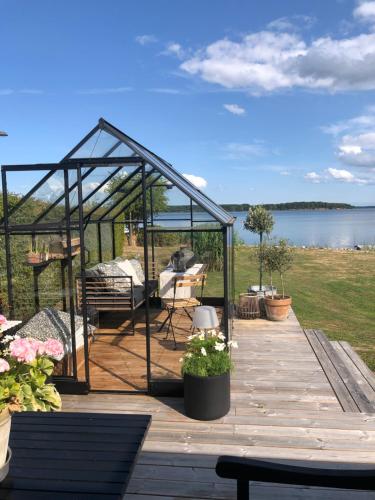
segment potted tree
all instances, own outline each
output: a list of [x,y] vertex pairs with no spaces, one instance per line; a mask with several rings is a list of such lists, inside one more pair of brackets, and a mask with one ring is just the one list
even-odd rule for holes
[[[53,384],[48,383],[48,379],[52,374],[54,366],[53,360],[60,360],[64,354],[63,344],[55,339],[48,339],[44,342],[29,338],[23,338],[16,336],[3,336],[0,341],[0,482],[5,478],[8,472],[11,453],[8,447],[12,413],[26,411],[56,411],[61,409],[61,398]],[[0,316],[0,333],[1,325],[5,323],[5,318]]]
[[251,287],[251,291],[256,291],[263,292],[268,290],[268,287],[263,287],[263,254],[262,250],[263,244],[263,238],[264,234],[270,235],[274,226],[274,219],[271,213],[267,209],[260,205],[256,205],[249,208],[248,214],[244,223],[244,228],[259,235],[258,259],[259,263],[259,287]]
[[[286,240],[281,239],[277,244],[268,245],[263,251],[264,263],[265,269],[269,273],[272,290],[271,296],[265,296],[265,303],[266,313],[268,319],[274,321],[284,321],[288,316],[292,301],[292,297],[285,295],[284,274],[291,268],[293,261],[293,252]],[[278,295],[274,294],[273,283],[273,273],[275,272],[279,273],[282,290],[282,294]]]
[[232,341],[226,342],[225,336],[221,332],[217,334],[215,329],[206,332],[202,331],[189,337],[186,354],[181,358],[182,366],[181,370],[184,378],[184,400],[186,415],[191,418],[204,421],[217,419],[227,414],[230,408],[230,373],[233,367],[230,354],[231,347],[237,347],[237,343]]

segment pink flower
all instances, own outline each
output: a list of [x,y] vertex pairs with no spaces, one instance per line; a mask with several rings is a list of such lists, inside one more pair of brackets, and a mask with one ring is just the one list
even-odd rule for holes
[[64,349],[62,343],[58,340],[51,338],[44,342],[44,350],[45,354],[57,360],[61,360],[64,355]]
[[45,347],[44,342],[41,341],[33,338],[28,338],[30,344],[34,350],[35,350],[36,354],[41,355],[45,354]]
[[10,369],[9,363],[4,359],[2,358],[0,358],[0,373],[7,371]]
[[0,326],[3,325],[5,325],[7,322],[7,320],[5,316],[1,315],[0,316]]
[[33,361],[37,354],[37,349],[34,342],[33,344],[33,339],[25,338],[17,338],[9,344],[9,346],[11,356],[15,358],[20,362],[24,362],[28,363]]

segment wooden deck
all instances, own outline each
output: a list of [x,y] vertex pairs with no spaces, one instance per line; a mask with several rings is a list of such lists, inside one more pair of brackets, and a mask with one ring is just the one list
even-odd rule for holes
[[[90,346],[89,364],[90,370],[90,381],[92,389],[98,390],[147,391],[146,342],[146,333],[143,310],[136,310],[135,334],[131,335],[132,329],[128,314],[112,313],[103,314],[100,321],[100,328],[96,330],[95,339]],[[166,341],[166,326],[160,333],[158,330],[166,316],[166,311],[158,309],[153,309],[150,314],[151,326],[151,373],[153,379],[171,379],[180,378],[180,358],[185,349],[186,340],[190,334],[191,321],[184,312],[176,312],[173,318],[177,347],[175,350],[171,334]],[[221,311],[219,307],[217,311],[220,318]],[[81,368],[82,374],[84,368],[83,363]]]
[[[184,417],[182,400],[175,398],[155,398],[139,395],[91,394],[87,396],[63,396],[64,411],[91,411],[121,413],[147,413],[153,415],[153,422],[128,489],[127,500],[218,499],[235,499],[235,482],[217,478],[214,469],[218,454],[225,454],[256,457],[266,457],[287,460],[315,461],[347,463],[375,463],[375,414],[344,411],[312,347],[293,314],[285,323],[272,323],[262,320],[236,320],[234,336],[241,347],[234,353],[235,371],[232,377],[232,408],[227,416],[215,422],[197,422]],[[250,489],[253,499],[367,499],[375,499],[375,494],[321,489],[255,484]]]

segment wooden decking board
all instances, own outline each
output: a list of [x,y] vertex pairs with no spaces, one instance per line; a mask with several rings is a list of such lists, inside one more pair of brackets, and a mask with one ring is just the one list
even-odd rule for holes
[[361,363],[357,360],[354,352],[347,343],[343,346],[340,342],[330,342],[321,330],[305,330],[305,333],[321,364],[324,371],[344,410],[353,412],[357,411],[370,413],[375,412],[375,391],[369,381],[373,382],[373,377],[369,369],[366,370]]
[[343,341],[339,341],[340,346],[341,346],[356,367],[361,373],[364,378],[371,387],[375,392],[375,375],[360,357],[352,348],[348,342]]
[[328,379],[344,411],[354,412],[358,411],[358,406],[336,368],[335,364],[327,352],[323,343],[321,343],[320,338],[316,335],[316,331],[312,330],[305,330],[305,333]]
[[346,350],[344,350],[340,343],[332,340],[330,343],[350,375],[350,380],[352,384],[352,388],[353,394],[360,394],[361,398],[358,398],[360,411],[375,412],[375,392],[374,390],[348,355]]
[[[344,411],[316,355],[293,313],[285,323],[273,323],[262,320],[235,320],[234,337],[241,347],[232,353],[236,371],[232,374],[232,404],[229,414],[215,422],[202,422],[190,420],[184,415],[183,400],[175,398],[153,398],[146,395],[92,394],[85,396],[64,395],[63,402],[65,411],[153,414],[153,422],[128,489],[126,500],[227,500],[235,498],[236,482],[221,479],[216,476],[214,469],[218,455],[225,454],[283,460],[318,461],[330,464],[375,463],[375,414],[367,413],[352,412]],[[252,484],[250,491],[254,499],[271,500],[276,499],[366,500],[375,497],[372,493],[258,484]],[[360,374],[366,371],[356,365]]]

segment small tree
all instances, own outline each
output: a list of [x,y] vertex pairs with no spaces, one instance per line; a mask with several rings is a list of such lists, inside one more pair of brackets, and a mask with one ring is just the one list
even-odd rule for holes
[[262,256],[265,270],[269,273],[272,290],[272,298],[274,298],[273,287],[273,273],[278,272],[280,277],[282,288],[282,297],[285,298],[284,274],[292,267],[294,257],[292,248],[288,244],[287,240],[281,238],[278,242],[271,245],[263,245],[262,252]]
[[258,254],[259,260],[259,290],[262,291],[263,265],[263,254],[262,250],[263,242],[263,235],[271,233],[274,226],[274,219],[271,213],[261,205],[257,205],[249,208],[248,214],[244,223],[244,228],[250,231],[259,235],[259,250]]
[[277,248],[275,261],[276,267],[276,271],[279,273],[282,286],[282,293],[283,299],[285,296],[284,277],[284,273],[288,271],[292,266],[294,258],[294,253],[292,248],[288,244],[287,240],[281,239],[278,244],[276,248]]

